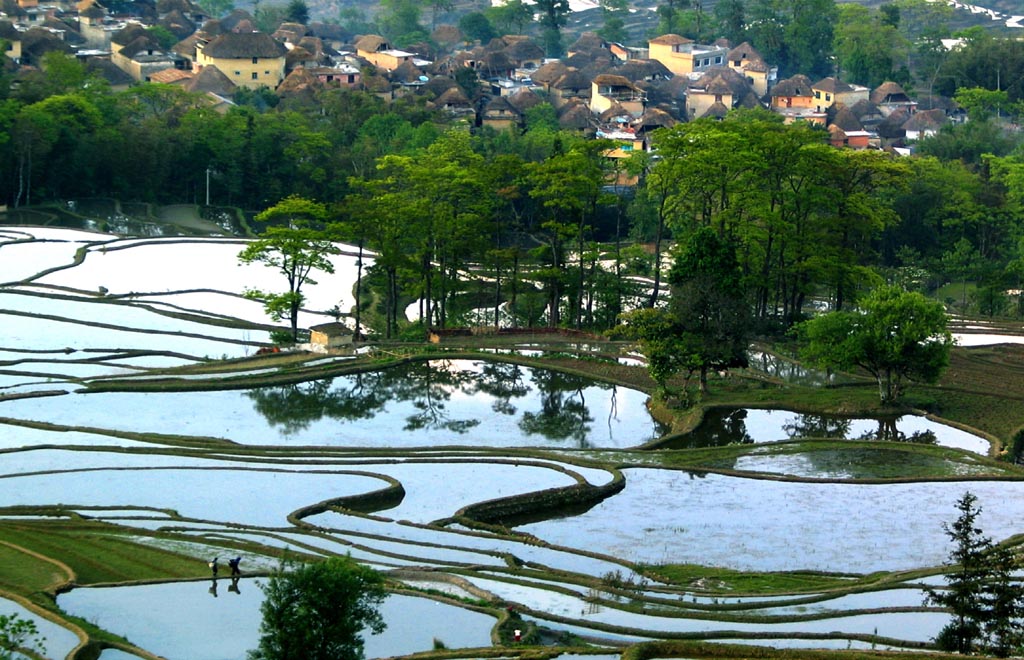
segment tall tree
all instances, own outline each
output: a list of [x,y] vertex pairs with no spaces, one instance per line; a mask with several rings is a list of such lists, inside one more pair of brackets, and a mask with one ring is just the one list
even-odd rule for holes
[[728,235],[708,227],[701,227],[691,234],[675,257],[669,276],[672,289],[670,308],[686,343],[689,362],[699,372],[699,388],[702,393],[707,390],[708,370],[747,366],[748,337],[751,327],[750,307],[744,294],[735,244]]
[[324,204],[297,197],[289,197],[256,216],[258,222],[284,222],[285,226],[271,226],[256,240],[250,243],[237,257],[241,263],[259,263],[275,269],[284,276],[288,284],[288,292],[276,293],[250,289],[245,292],[246,297],[263,301],[265,309],[273,320],[289,319],[292,339],[298,339],[298,315],[305,298],[301,288],[307,284],[317,284],[312,276],[315,271],[334,273],[334,267],[329,257],[340,252],[323,228],[329,216]]
[[488,16],[496,27],[503,32],[513,32],[521,35],[525,27],[533,21],[533,12],[531,6],[522,0],[506,0],[503,4],[491,6],[486,11]]
[[566,25],[570,11],[569,0],[538,0],[536,6],[540,14],[539,22],[542,30],[542,35],[547,56],[552,57],[562,56],[564,50],[561,38],[561,29]]
[[936,639],[937,644],[944,650],[967,654],[982,651],[1005,657],[1020,647],[1024,630],[1024,592],[1012,577],[1015,563],[1012,551],[1005,547],[995,545],[989,537],[984,536],[977,522],[982,510],[975,495],[968,491],[957,501],[958,518],[951,524],[943,522],[943,528],[953,545],[948,557],[945,589],[929,589],[927,602],[950,609],[954,619],[942,629]]
[[834,369],[862,368],[874,377],[878,386],[880,399],[883,404],[896,403],[901,397],[907,380],[916,379],[926,382],[935,382],[947,365],[953,341],[947,326],[946,313],[941,303],[930,300],[918,293],[907,292],[892,286],[883,286],[875,289],[861,301],[857,311],[828,313],[805,322],[798,327],[803,344],[800,354],[811,363]]
[[259,646],[248,653],[248,660],[360,660],[364,657],[362,631],[368,628],[374,635],[382,632],[386,626],[378,610],[386,595],[383,576],[347,557],[332,557],[326,560],[297,567],[282,565],[263,587],[265,599],[261,607],[262,617]]

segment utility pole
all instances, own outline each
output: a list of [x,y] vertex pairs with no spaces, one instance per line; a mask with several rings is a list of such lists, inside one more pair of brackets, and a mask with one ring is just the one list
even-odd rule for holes
[[211,170],[208,166],[206,169],[206,206],[210,206],[210,174]]

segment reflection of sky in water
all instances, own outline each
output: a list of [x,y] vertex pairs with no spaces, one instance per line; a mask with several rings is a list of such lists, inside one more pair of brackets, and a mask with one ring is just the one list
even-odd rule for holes
[[[407,494],[396,507],[381,511],[379,515],[423,523],[450,516],[459,509],[474,502],[574,484],[573,478],[550,468],[521,465],[477,462],[462,463],[364,464],[341,467],[318,465],[291,468],[289,472],[271,472],[272,466],[251,465],[247,471],[244,463],[158,455],[35,450],[5,456],[4,473],[28,475],[0,480],[0,507],[16,504],[68,504],[106,506],[134,505],[177,510],[182,516],[269,526],[286,526],[286,515],[296,509],[329,499],[385,488],[388,484],[377,477],[343,474],[341,470],[391,475],[400,481]],[[92,470],[54,474],[28,474],[43,470]],[[336,470],[329,474],[317,474],[311,470]],[[161,467],[151,471],[144,467]]]
[[[26,609],[16,602],[0,597],[0,615],[15,615],[20,618],[30,620],[34,623],[40,636],[44,638],[43,647],[46,651],[46,656],[50,658],[65,658],[78,644],[78,637],[71,631]],[[19,659],[23,657],[19,655]]]
[[668,470],[629,469],[626,490],[576,517],[523,525],[517,528],[553,543],[606,553],[643,563],[688,563],[762,571],[806,569],[845,572],[907,569],[942,564],[949,550],[941,524],[952,517],[956,501],[966,489],[976,494],[983,509],[980,524],[986,534],[1000,540],[1018,532],[1024,509],[1024,483],[995,481],[872,485],[819,483],[792,483],[747,479],[710,474],[700,477]]
[[[231,582],[226,579],[218,581],[215,598],[211,590],[212,581],[109,588],[77,589],[58,597],[58,605],[69,613],[86,619],[170,660],[244,660],[247,652],[258,644],[262,591],[253,580],[244,578],[238,582],[238,593],[230,591]],[[432,650],[434,637],[441,640],[450,648],[490,646],[490,631],[496,620],[492,617],[427,599],[392,594],[382,603],[381,612],[389,628],[380,635],[364,635],[366,658],[397,656]]]
[[[77,267],[54,272],[41,279],[41,283],[91,290],[104,286],[113,294],[158,292],[215,288],[219,290],[241,293],[247,288],[274,291],[286,290],[285,280],[277,270],[257,264],[240,266],[237,256],[244,248],[247,242],[239,240],[191,240],[169,239],[121,241],[102,247],[91,248],[83,263]],[[355,256],[340,255],[331,258],[335,268],[335,274],[317,273],[318,285],[305,287],[306,307],[316,310],[327,310],[337,304],[346,309],[354,304],[352,285],[356,278]],[[364,258],[364,268],[373,261],[368,258]],[[122,245],[130,245],[125,249],[117,249]]]
[[59,265],[73,263],[76,250],[81,247],[81,243],[57,242],[26,242],[0,245],[0,282],[10,282],[19,281],[35,276],[42,270]]
[[[720,630],[732,630],[746,632],[801,632],[824,633],[836,631],[861,634],[874,634],[912,641],[929,641],[949,618],[945,613],[917,612],[893,614],[843,616],[812,621],[777,623],[749,623],[734,621],[727,622],[675,616],[659,616],[649,610],[643,613],[623,611],[606,606],[595,607],[582,598],[554,592],[543,592],[519,585],[470,577],[472,583],[503,598],[547,613],[579,620],[584,627],[589,622],[625,627],[654,632],[704,632]],[[876,603],[866,607],[889,607],[886,592],[872,593]],[[923,597],[917,592],[918,598],[912,606],[920,606]],[[735,616],[743,616],[745,612],[738,612]],[[757,614],[775,614],[769,611]]]
[[[200,323],[156,313],[140,307],[128,304],[87,300],[73,300],[0,292],[0,309],[53,316],[71,320],[117,326],[129,330],[144,330],[171,333],[191,333],[212,339],[219,338],[246,341],[255,331]],[[65,345],[76,347],[72,342]]]
[[[70,321],[37,318],[7,314],[0,311],[0,337],[8,348],[57,350],[66,347],[82,350],[91,348],[165,351],[182,353],[198,357],[240,357],[254,352],[253,347],[200,337],[191,337],[135,332],[129,329],[119,330],[98,327]],[[251,341],[261,340],[254,336]]]
[[[659,433],[645,406],[647,394],[626,388],[592,385],[544,395],[538,388],[538,381],[549,378],[552,372],[520,368],[522,390],[510,398],[493,395],[471,371],[458,376],[462,389],[445,381],[445,377],[407,370],[426,370],[423,364],[385,370],[377,374],[343,377],[286,387],[239,391],[156,393],[125,392],[88,394],[85,401],[77,396],[9,401],[0,404],[0,414],[7,417],[127,431],[147,431],[223,438],[244,444],[269,444],[392,447],[463,445],[498,447],[512,446],[575,447],[581,446],[626,447],[640,445]],[[587,420],[580,422],[580,408],[585,408]],[[453,360],[455,368],[473,363]],[[256,409],[258,405],[272,420]]]
[[0,480],[0,506],[62,504],[109,506],[137,505],[147,507],[176,509],[182,516],[267,526],[285,526],[287,514],[301,507],[329,499],[380,488],[386,485],[378,479],[353,475],[217,470],[157,469],[153,470],[106,470],[93,472],[35,475]]

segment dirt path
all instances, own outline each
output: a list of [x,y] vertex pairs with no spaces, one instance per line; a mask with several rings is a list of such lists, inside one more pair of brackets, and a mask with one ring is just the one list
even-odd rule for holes
[[196,205],[188,204],[161,206],[156,213],[160,221],[188,228],[207,233],[224,234],[223,229],[214,223],[202,219],[199,214],[199,209]]

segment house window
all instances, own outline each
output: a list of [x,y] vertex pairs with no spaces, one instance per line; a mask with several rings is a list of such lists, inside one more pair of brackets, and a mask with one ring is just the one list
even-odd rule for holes
[[624,152],[632,152],[633,150],[633,145],[631,144],[626,144],[621,146],[621,150]]
[[241,72],[236,70],[234,73],[235,76],[240,76],[241,74]]
[[820,99],[821,97],[821,92],[819,91],[815,91],[814,94],[814,98],[816,99]]
[[350,83],[354,83],[355,79],[355,78],[354,74],[349,74],[347,77],[347,82]]
[[830,94],[826,94],[825,97],[826,102],[831,101],[831,96]]
[[710,59],[709,58],[705,58],[703,61],[703,65],[707,67],[710,63]]
[[720,56],[716,56],[715,61],[716,64],[721,64],[722,62],[722,57]]
[[258,57],[253,57],[252,59],[252,63],[255,64],[259,63],[258,62]]
[[252,80],[258,80],[258,74],[257,72],[253,72],[251,75]]

